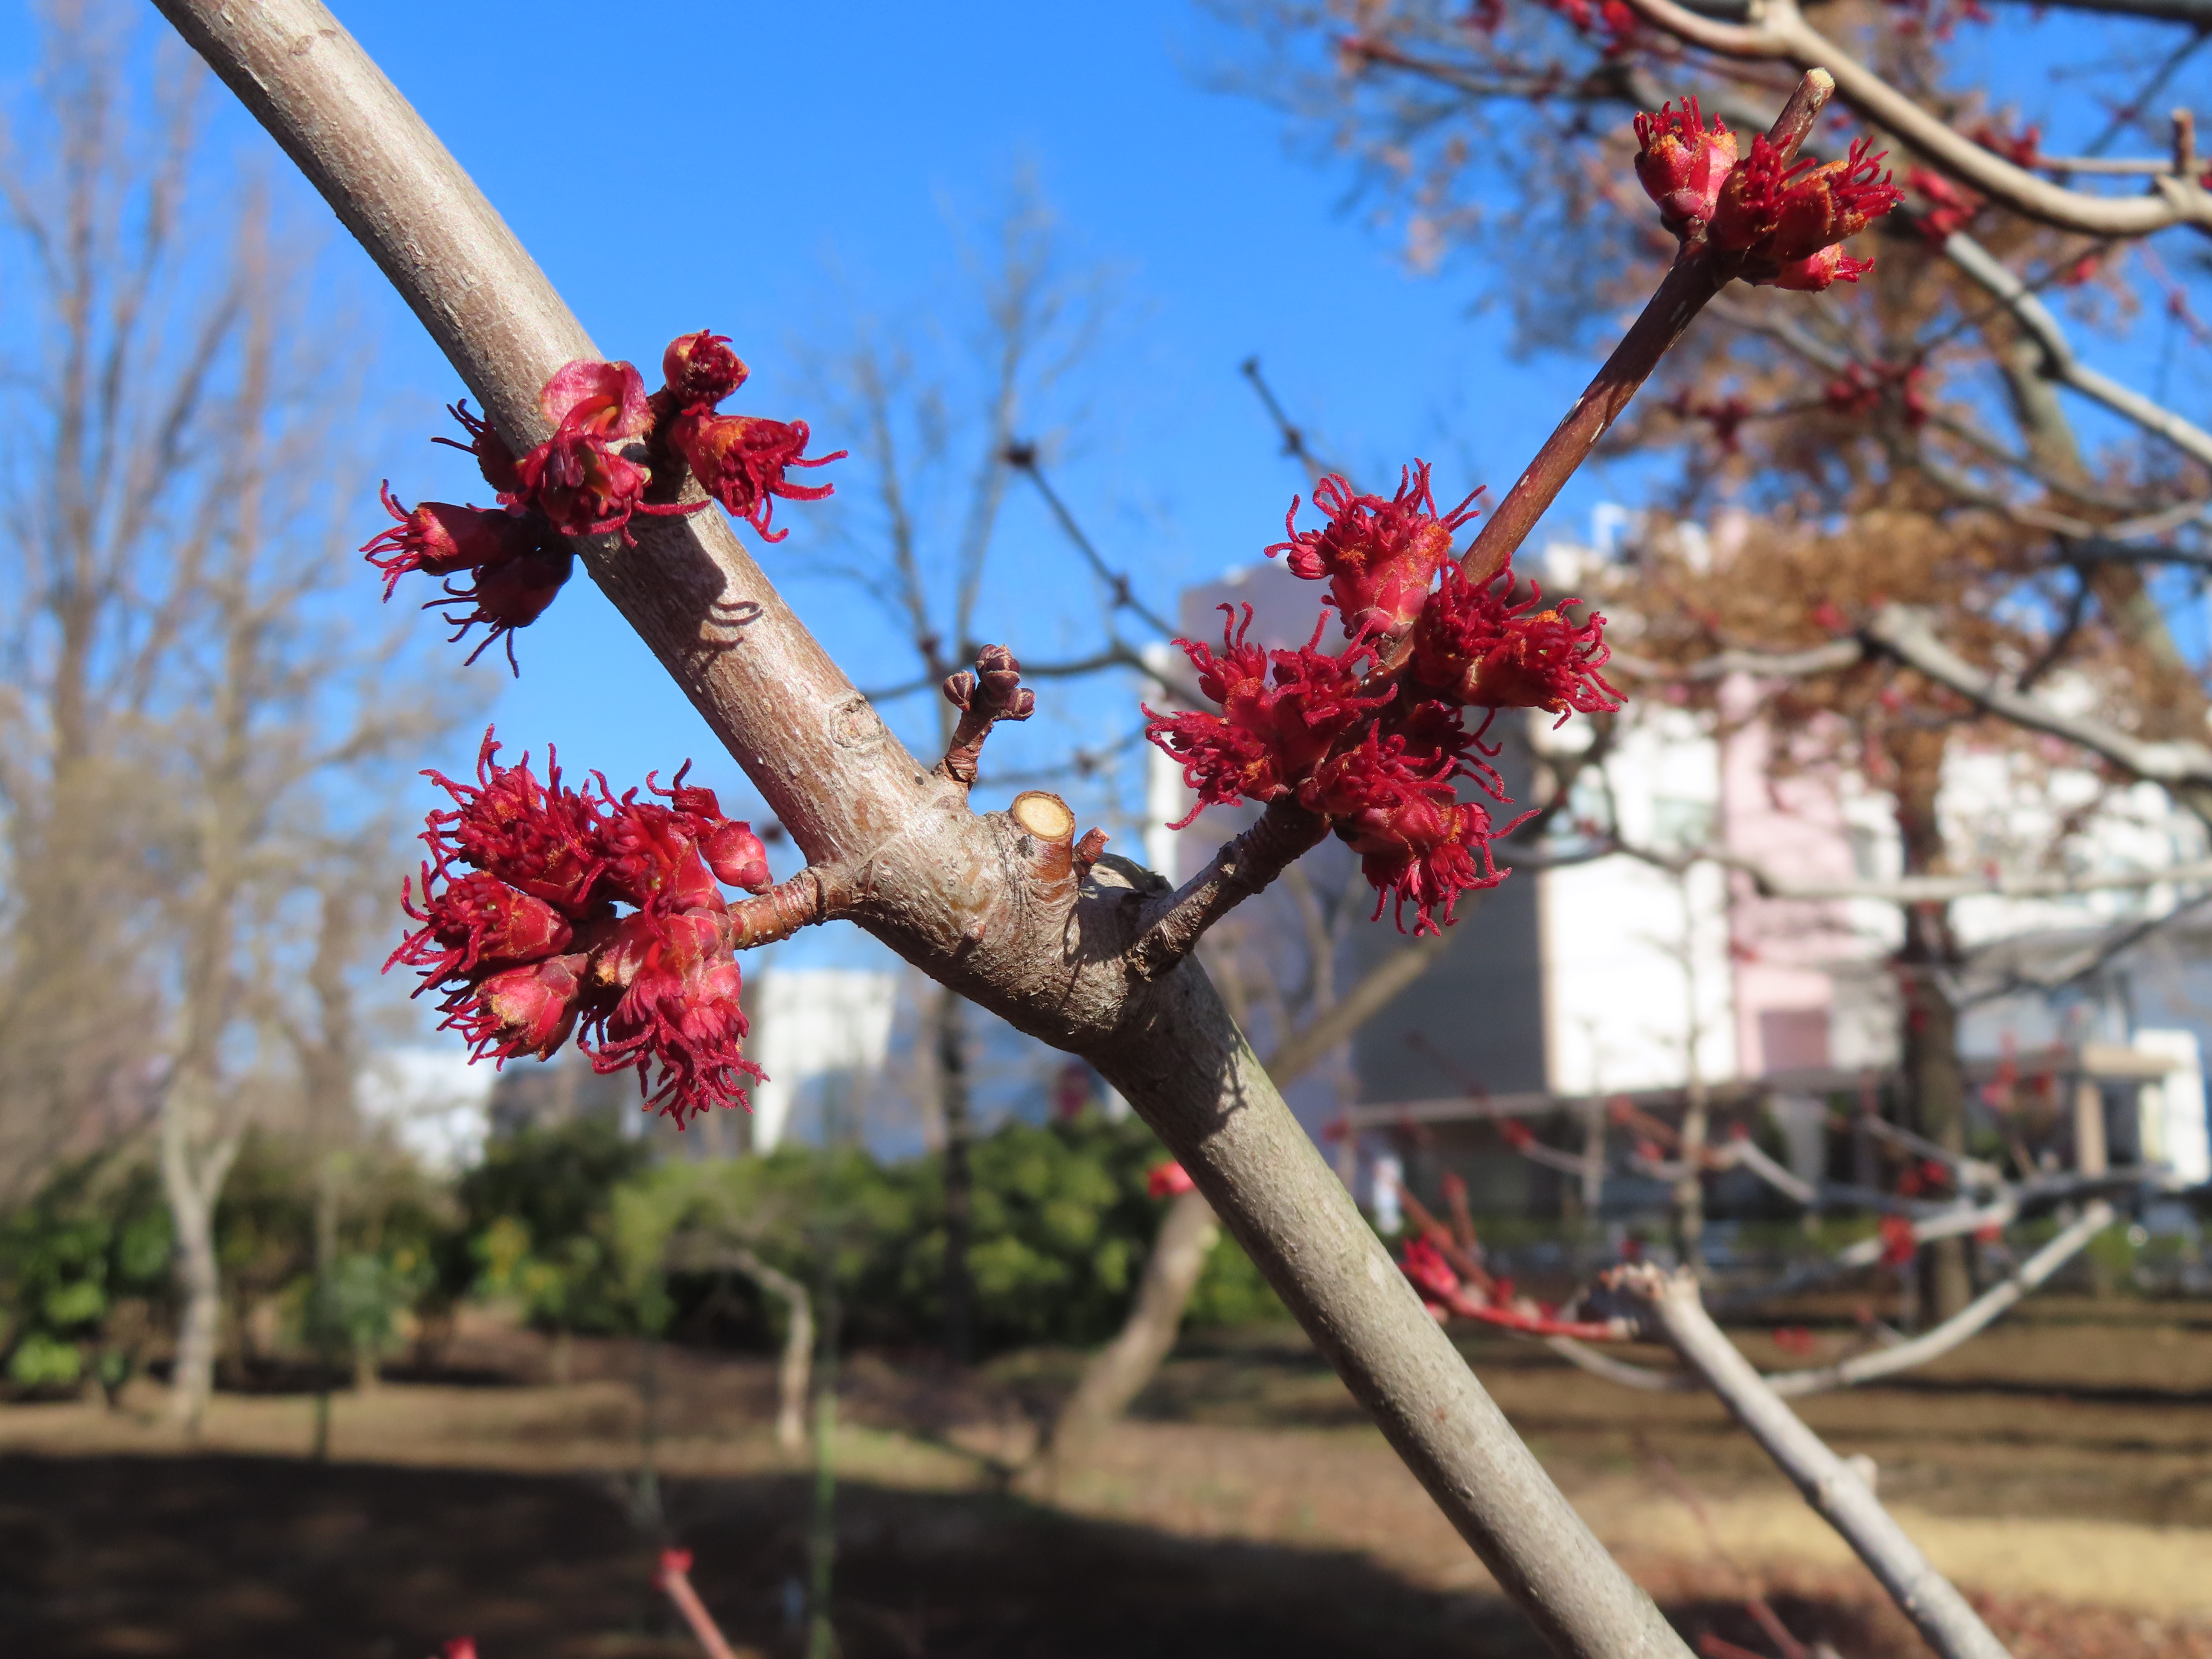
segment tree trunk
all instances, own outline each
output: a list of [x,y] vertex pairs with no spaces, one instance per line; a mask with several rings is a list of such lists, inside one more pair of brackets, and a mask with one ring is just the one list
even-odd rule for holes
[[1054,1459],[1088,1443],[1119,1419],[1155,1374],[1174,1345],[1185,1310],[1219,1233],[1218,1223],[1203,1195],[1194,1189],[1179,1194],[1172,1202],[1147,1261],[1135,1304],[1119,1334],[1088,1364],[1076,1391],[1054,1421],[1046,1455]]
[[191,1118],[199,1091],[181,1079],[164,1095],[161,1120],[161,1159],[163,1184],[177,1238],[177,1271],[182,1304],[172,1377],[171,1413],[190,1438],[198,1440],[211,1393],[222,1323],[222,1292],[212,1213],[240,1140],[235,1133],[218,1140],[196,1160],[191,1144]]
[[[1916,1131],[1954,1152],[1965,1150],[1965,1083],[1959,1054],[1959,1018],[1946,983],[1960,960],[1947,903],[1911,904],[1905,908],[1905,940],[1899,957],[1904,1066]],[[1947,736],[1942,732],[1908,727],[1890,732],[1886,743],[1898,771],[1895,795],[1905,872],[1907,876],[1942,872],[1948,860],[1936,807]],[[1965,1239],[1954,1237],[1929,1243],[1919,1253],[1920,1303],[1931,1322],[1939,1322],[1963,1310],[1972,1296]]]
[[811,1298],[805,1286],[798,1279],[763,1262],[750,1249],[732,1249],[728,1259],[741,1271],[787,1304],[787,1330],[779,1367],[776,1437],[780,1447],[794,1451],[805,1443],[805,1423],[815,1334]]
[[969,1261],[972,1227],[973,1187],[970,1153],[974,1131],[970,1109],[964,1000],[949,988],[940,988],[935,1014],[935,1046],[939,1106],[944,1127],[944,1210],[943,1345],[945,1356],[956,1364],[968,1364],[973,1355],[973,1297]]

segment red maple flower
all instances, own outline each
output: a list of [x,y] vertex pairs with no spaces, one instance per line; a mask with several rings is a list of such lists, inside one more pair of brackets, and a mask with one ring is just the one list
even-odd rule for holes
[[1185,781],[1200,796],[1191,813],[1173,827],[1184,827],[1208,805],[1244,799],[1266,804],[1298,788],[1310,779],[1340,738],[1394,694],[1361,696],[1358,688],[1376,657],[1363,639],[1339,656],[1318,649],[1325,616],[1304,648],[1271,651],[1247,642],[1253,611],[1247,604],[1240,624],[1232,606],[1223,605],[1225,619],[1221,655],[1203,643],[1178,640],[1198,674],[1200,690],[1221,706],[1222,712],[1188,711],[1164,716],[1146,708],[1148,739],[1183,765]]
[[739,388],[749,377],[749,368],[730,347],[728,337],[704,331],[676,337],[665,349],[663,361],[664,380],[676,413],[681,414],[714,408]]
[[588,794],[565,787],[556,758],[550,757],[547,781],[541,785],[531,769],[527,753],[515,767],[500,766],[495,758],[501,747],[489,729],[480,749],[476,784],[461,783],[434,770],[425,774],[455,800],[455,808],[432,812],[423,838],[441,876],[455,862],[480,870],[553,906],[574,921],[592,920],[609,912],[600,881],[609,865],[602,845],[603,809]]
[[470,411],[465,399],[447,406],[449,411],[471,436],[467,444],[443,436],[434,437],[432,442],[467,451],[476,458],[482,475],[503,501],[519,499],[523,486],[513,453],[485,419]]
[[754,893],[763,892],[773,884],[763,842],[745,822],[730,819],[722,812],[715,792],[702,786],[688,786],[683,781],[690,767],[687,760],[665,791],[659,787],[652,773],[647,778],[647,793],[666,797],[676,812],[688,819],[702,858],[720,882]]
[[1918,166],[1909,171],[1907,182],[1912,191],[1933,205],[1918,210],[1919,227],[1924,237],[1939,245],[1951,234],[1966,228],[1979,212],[1980,198],[1958,186],[1942,176]]
[[1490,708],[1536,708],[1566,718],[1570,712],[1616,712],[1621,706],[1619,695],[1597,672],[1610,656],[1602,638],[1604,617],[1593,611],[1579,624],[1565,614],[1578,599],[1544,608],[1539,586],[1530,582],[1530,597],[1516,604],[1510,602],[1510,584],[1472,582],[1454,568],[1423,612],[1413,633],[1413,672],[1419,679],[1459,702]]
[[2033,169],[2043,166],[2039,148],[2039,127],[2029,124],[2017,134],[2008,133],[1992,121],[1983,121],[1968,136],[1978,145],[2004,157],[2022,168]]
[[653,1102],[679,1121],[742,1096],[746,1082],[761,1075],[740,1051],[747,1030],[727,910],[702,847],[716,846],[715,867],[766,884],[765,857],[749,826],[723,816],[712,791],[683,784],[683,770],[667,791],[647,786],[672,804],[612,794],[602,777],[596,795],[565,786],[556,762],[541,785],[528,765],[498,766],[497,743],[487,732],[474,785],[430,774],[456,804],[429,817],[419,908],[410,890],[402,899],[418,927],[386,961],[417,968],[426,989],[441,988],[445,1026],[460,1032],[479,1059],[551,1054],[572,1033],[600,1073],[635,1068]]
[[1923,364],[1892,365],[1877,362],[1870,366],[1854,362],[1825,386],[1823,396],[1827,407],[1835,413],[1867,418],[1880,410],[1885,392],[1895,391],[1899,409],[1906,427],[1916,429],[1927,422],[1931,412],[1925,389],[1927,372]]
[[1407,757],[1400,738],[1385,738],[1370,726],[1358,747],[1333,757],[1300,799],[1329,817],[1338,836],[1361,856],[1363,874],[1378,893],[1375,916],[1395,897],[1394,920],[1403,931],[1403,909],[1410,901],[1416,911],[1415,934],[1440,932],[1437,915],[1449,926],[1459,894],[1494,886],[1504,878],[1491,861],[1490,843],[1526,818],[1498,829],[1481,805],[1457,801],[1449,781],[1425,770]]
[[386,480],[379,491],[382,504],[396,521],[359,550],[385,576],[384,599],[388,602],[400,577],[415,570],[434,577],[450,576],[477,567],[499,564],[525,554],[535,546],[538,534],[521,516],[505,511],[426,501],[408,511],[394,498]]
[[1727,256],[1731,272],[1755,283],[1772,283],[1784,270],[1855,234],[1903,198],[1887,174],[1875,177],[1882,155],[1868,156],[1870,139],[1855,140],[1846,159],[1821,165],[1808,160],[1786,167],[1780,153],[1760,134],[1723,183],[1709,229],[1711,245]]
[[1437,571],[1450,556],[1454,532],[1474,515],[1478,488],[1449,513],[1439,516],[1431,493],[1429,465],[1418,460],[1403,471],[1398,492],[1391,499],[1355,492],[1341,476],[1327,476],[1316,486],[1314,502],[1330,520],[1323,528],[1298,532],[1294,526],[1299,501],[1295,496],[1285,522],[1290,538],[1264,550],[1268,557],[1283,551],[1291,571],[1303,579],[1330,581],[1330,601],[1340,612],[1347,638],[1370,632],[1388,637],[1401,631],[1419,613]]
[[1878,1235],[1882,1243],[1881,1260],[1884,1265],[1894,1267],[1908,1265],[1915,1259],[1919,1243],[1911,1218],[1901,1215],[1891,1214],[1881,1217],[1878,1227]]
[[426,863],[420,871],[423,907],[416,908],[410,888],[403,885],[403,909],[423,926],[397,949],[385,965],[398,963],[422,969],[432,981],[462,976],[485,968],[532,961],[566,951],[574,937],[570,922],[546,902],[521,892],[489,874],[472,871],[450,878],[442,889],[433,892],[434,869]]
[[1875,265],[1872,259],[1861,260],[1847,253],[1839,246],[1831,246],[1805,258],[1784,265],[1772,279],[1772,285],[1781,289],[1799,291],[1824,291],[1838,280],[1854,284]]
[[1401,1269],[1426,1304],[1455,1312],[1465,1295],[1461,1280],[1437,1249],[1424,1237],[1415,1237],[1407,1238],[1400,1248]]
[[570,1036],[586,998],[586,975],[590,955],[574,952],[506,969],[452,988],[440,1007],[447,1016],[443,1028],[454,1030],[471,1045],[472,1060],[492,1057],[496,1062],[525,1054],[549,1060]]
[[766,541],[780,541],[789,532],[770,531],[775,497],[805,501],[822,499],[834,494],[834,485],[806,486],[789,481],[787,468],[821,466],[846,457],[845,450],[809,459],[803,454],[811,434],[805,420],[788,422],[743,416],[721,416],[695,410],[682,415],[669,427],[668,441],[684,456],[703,489],[735,517],[749,521]]
[[565,365],[548,381],[540,399],[544,416],[555,423],[555,434],[515,463],[521,488],[518,499],[543,514],[561,535],[570,536],[619,533],[626,544],[634,541],[626,526],[635,513],[671,516],[696,508],[644,501],[649,475],[616,447],[647,435],[652,426],[651,412],[639,372],[627,362],[608,362],[578,360]]
[[1683,239],[1700,237],[1712,217],[1721,187],[1738,159],[1736,135],[1716,117],[1707,129],[1695,97],[1690,97],[1679,112],[1667,103],[1656,113],[1638,113],[1633,125],[1640,147],[1634,164],[1640,183],[1659,207],[1664,226]]
[[586,1013],[585,1042],[595,1071],[603,1074],[634,1067],[645,1090],[649,1069],[657,1062],[662,1082],[648,1098],[680,1125],[713,1106],[742,1097],[748,1084],[764,1075],[740,1050],[749,1026],[741,1007],[741,972],[731,955],[717,915],[703,908],[668,914],[644,910],[622,921],[611,943],[593,957],[593,988],[611,990],[619,997],[611,1007],[598,1001]]
[[1153,1166],[1147,1173],[1147,1191],[1150,1197],[1156,1199],[1172,1197],[1194,1189],[1195,1183],[1179,1163],[1173,1159],[1166,1159]]
[[455,629],[450,639],[458,643],[478,623],[488,624],[489,631],[466,659],[471,663],[504,637],[511,668],[519,673],[514,653],[513,633],[543,616],[574,571],[574,554],[542,520],[520,520],[536,540],[522,555],[474,568],[471,581],[457,586],[451,579],[445,583],[442,596],[425,605],[441,607],[443,619]]

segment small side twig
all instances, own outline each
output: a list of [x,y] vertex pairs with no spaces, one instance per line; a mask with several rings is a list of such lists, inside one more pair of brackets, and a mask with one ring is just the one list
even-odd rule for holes
[[1036,709],[1035,692],[1021,686],[1019,664],[1006,647],[988,644],[978,651],[975,671],[961,671],[945,678],[943,693],[962,714],[937,773],[965,787],[975,782],[982,746],[994,724],[1001,720],[1027,720]]
[[1799,1488],[1814,1508],[1844,1538],[1942,1659],[2008,1659],[2008,1652],[1960,1592],[1942,1577],[1880,1502],[1863,1478],[1826,1445],[1791,1410],[1705,1312],[1695,1277],[1638,1264],[1609,1274],[1611,1286],[1648,1311],[1648,1322],[1656,1327]]
[[[1460,565],[1469,581],[1486,582],[1503,571],[1541,516],[1705,304],[1717,294],[1726,280],[1700,242],[1686,245],[1644,311],[1474,540]],[[1793,157],[1834,90],[1834,82],[1821,70],[1808,71],[1766,136],[1785,161]]]
[[690,1582],[689,1572],[694,1559],[690,1551],[672,1549],[663,1552],[655,1583],[678,1607],[708,1659],[736,1659],[736,1655]]
[[842,864],[824,867],[808,866],[793,877],[760,894],[732,902],[728,908],[732,950],[752,949],[787,938],[803,929],[848,914],[852,900],[850,872]]
[[1137,980],[1161,978],[1189,954],[1205,932],[1237,904],[1268,886],[1291,863],[1324,839],[1328,821],[1285,796],[1270,804],[1253,826],[1222,846],[1205,869],[1176,891],[1159,901],[1159,908],[1127,956],[1129,974]]

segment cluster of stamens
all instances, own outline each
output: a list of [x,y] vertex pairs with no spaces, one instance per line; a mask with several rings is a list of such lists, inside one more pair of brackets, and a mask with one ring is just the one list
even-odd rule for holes
[[[1198,800],[1185,825],[1209,805],[1288,799],[1323,817],[1361,859],[1363,872],[1401,922],[1410,902],[1417,934],[1450,922],[1459,894],[1498,883],[1490,845],[1522,820],[1499,825],[1482,801],[1459,799],[1455,781],[1468,778],[1494,802],[1508,802],[1483,737],[1497,708],[1530,708],[1557,713],[1614,711],[1621,705],[1597,672],[1607,659],[1601,616],[1571,620],[1572,600],[1547,608],[1533,582],[1519,598],[1513,580],[1471,580],[1452,560],[1453,533],[1472,516],[1474,495],[1447,514],[1436,509],[1425,464],[1415,463],[1392,498],[1358,493],[1341,477],[1324,478],[1314,495],[1328,522],[1301,532],[1294,499],[1281,551],[1295,575],[1329,584],[1324,605],[1337,611],[1349,644],[1337,653],[1322,649],[1326,611],[1304,647],[1271,650],[1249,641],[1252,611],[1229,608],[1220,647],[1179,640],[1213,709],[1148,714],[1147,737],[1179,763]],[[1471,730],[1464,710],[1486,711]]]
[[739,1051],[747,1031],[730,908],[717,883],[760,893],[770,884],[763,845],[747,823],[724,816],[713,790],[684,785],[685,767],[668,787],[615,796],[602,776],[581,791],[567,787],[551,757],[543,784],[525,759],[512,768],[496,764],[497,744],[487,731],[474,785],[428,773],[456,805],[430,815],[422,839],[430,854],[402,903],[419,926],[386,961],[420,969],[423,989],[441,991],[442,1028],[459,1031],[477,1058],[550,1057],[573,1034],[599,1073],[636,1069],[642,1091],[678,1122],[741,1098],[746,1080],[763,1075]]
[[459,641],[480,622],[489,629],[470,660],[504,635],[513,663],[513,632],[541,617],[573,570],[569,538],[613,534],[632,545],[632,517],[681,514],[706,505],[647,500],[655,455],[681,457],[708,495],[771,541],[787,533],[770,530],[774,499],[817,500],[833,493],[831,485],[802,486],[787,477],[790,468],[819,466],[843,454],[807,458],[808,425],[715,412],[750,375],[724,337],[702,331],[675,339],[663,356],[664,387],[648,397],[641,374],[629,362],[580,360],[566,364],[545,384],[540,407],[554,434],[520,458],[465,402],[451,407],[468,441],[434,440],[471,453],[501,505],[490,509],[428,501],[407,510],[383,487],[380,500],[395,521],[361,550],[385,575],[387,601],[402,574],[417,571],[444,580],[444,592],[425,607],[441,607]]
[[1876,178],[1881,155],[1869,156],[1870,140],[1855,140],[1845,159],[1825,163],[1790,161],[1765,135],[1757,135],[1741,153],[1735,134],[1715,117],[1708,124],[1692,97],[1679,111],[1670,103],[1634,120],[1639,150],[1635,164],[1639,181],[1661,210],[1662,221],[1686,246],[1703,248],[1722,276],[1792,289],[1822,291],[1838,281],[1856,283],[1873,264],[1844,253],[1841,243],[1896,205],[1902,197],[1887,173]]

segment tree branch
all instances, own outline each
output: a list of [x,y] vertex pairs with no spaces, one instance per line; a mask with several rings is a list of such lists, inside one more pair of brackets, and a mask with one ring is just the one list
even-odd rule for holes
[[1953,233],[1942,243],[1942,250],[1958,269],[2005,305],[2041,351],[2043,375],[2073,388],[2207,465],[2212,465],[2212,434],[2079,361],[2055,318],[2027,283],[1965,233]]
[[2134,776],[2165,786],[2200,816],[2212,817],[2212,747],[2184,740],[2145,741],[2091,717],[2068,714],[1986,673],[1957,655],[1938,638],[1925,615],[1893,603],[1884,607],[1862,632],[1866,641],[1989,712],[2027,728],[2060,737],[2100,757]]
[[1646,1266],[1620,1270],[1616,1276],[1622,1293],[1644,1304],[1658,1329],[1800,1489],[1812,1506],[1845,1539],[1929,1644],[1946,1659],[2008,1659],[2006,1650],[1954,1587],[1943,1578],[1880,1503],[1867,1483],[1805,1425],[1729,1341],[1701,1306],[1696,1279],[1686,1273],[1668,1275]]

